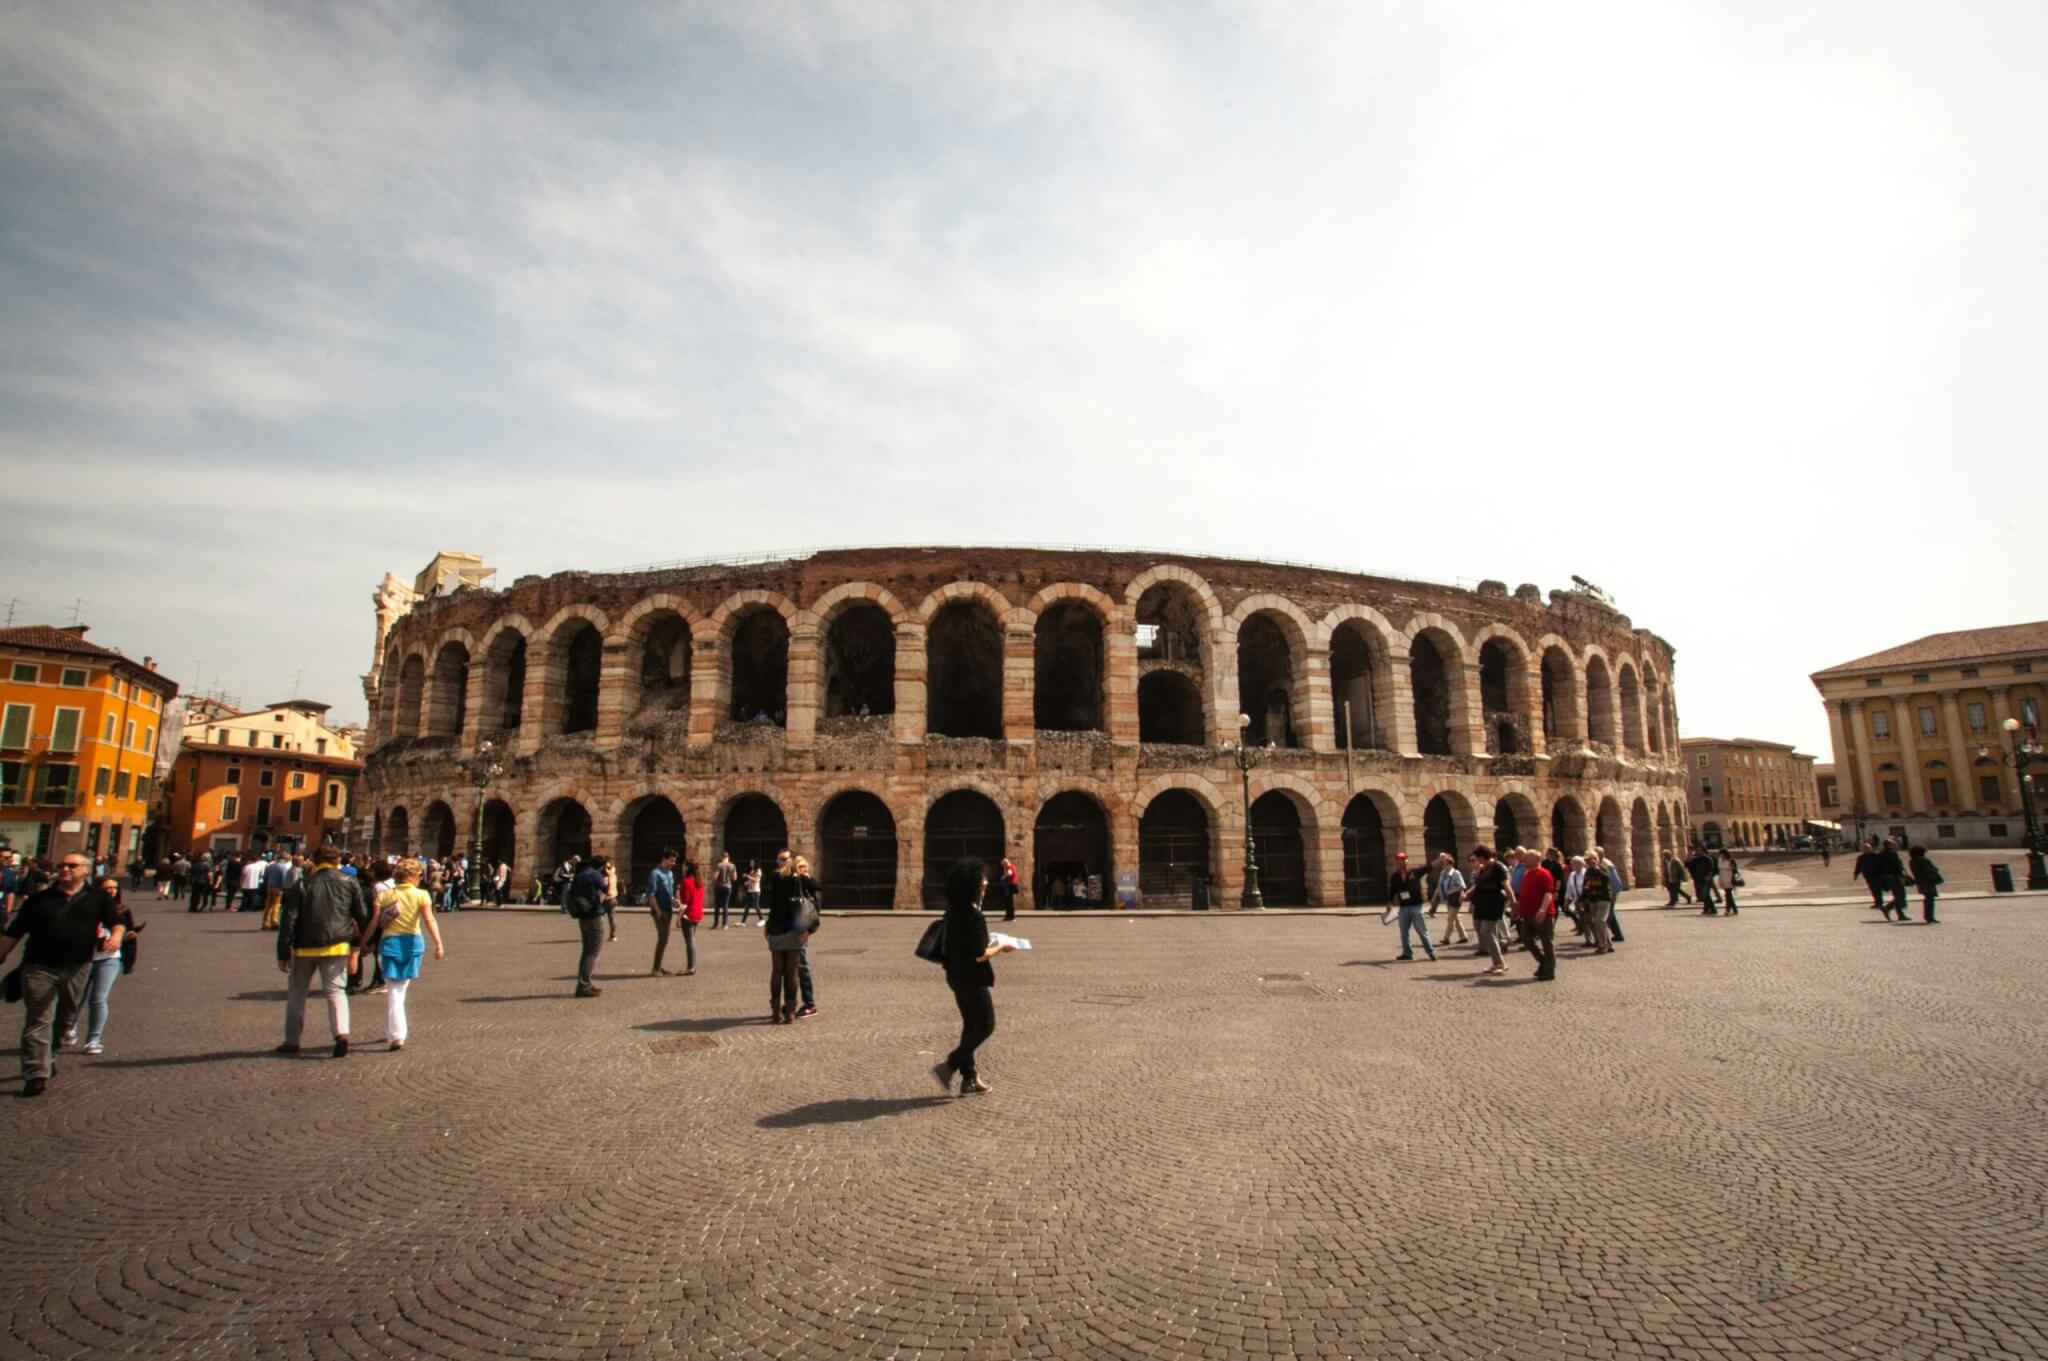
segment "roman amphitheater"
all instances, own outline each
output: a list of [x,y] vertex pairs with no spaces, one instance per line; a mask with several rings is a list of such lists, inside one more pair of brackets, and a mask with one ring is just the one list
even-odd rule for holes
[[933,902],[943,866],[961,855],[1013,859],[1026,889],[1020,909],[1071,904],[1091,882],[1152,907],[1238,906],[1244,878],[1247,818],[1267,906],[1379,904],[1392,854],[1549,842],[1573,852],[1601,843],[1636,884],[1649,882],[1686,825],[1670,647],[1592,592],[1483,582],[1474,590],[1265,562],[1138,552],[933,548],[847,550],[609,574],[570,572],[494,588],[477,558],[444,553],[411,587],[391,576],[380,590],[359,846],[445,854],[469,843],[480,807],[485,853],[510,862],[521,885],[574,852],[611,854],[638,885],[664,846],[709,863],[723,849],[743,864],[788,844],[812,857],[830,908],[913,908]]

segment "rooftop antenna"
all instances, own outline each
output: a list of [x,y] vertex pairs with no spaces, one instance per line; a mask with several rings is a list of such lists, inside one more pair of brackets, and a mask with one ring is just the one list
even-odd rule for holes
[[16,609],[20,602],[19,598],[11,598],[8,603],[6,627],[13,627]]
[[71,607],[71,618],[70,623],[74,626],[78,624],[84,603],[83,598],[76,598]]
[[301,685],[304,672],[306,668],[303,667],[294,672],[294,678],[293,699],[301,698]]

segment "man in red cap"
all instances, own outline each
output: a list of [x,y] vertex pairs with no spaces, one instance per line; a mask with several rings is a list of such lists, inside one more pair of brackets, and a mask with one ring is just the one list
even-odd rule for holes
[[1437,956],[1428,933],[1424,908],[1424,871],[1408,869],[1406,852],[1396,852],[1395,866],[1389,880],[1388,906],[1398,906],[1401,949],[1398,960],[1412,960],[1411,930],[1420,936],[1422,947],[1433,962]]
[[1543,868],[1540,857],[1534,850],[1522,851],[1523,873],[1520,885],[1516,892],[1516,916],[1524,928],[1525,943],[1538,960],[1537,980],[1546,982],[1555,978],[1554,926],[1556,915],[1556,883],[1550,872]]

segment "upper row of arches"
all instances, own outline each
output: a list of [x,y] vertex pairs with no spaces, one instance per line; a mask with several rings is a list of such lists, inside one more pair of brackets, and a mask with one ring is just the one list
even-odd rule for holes
[[1257,593],[1226,612],[1209,586],[1186,568],[1161,566],[1133,580],[1121,602],[1084,583],[1053,584],[1019,605],[986,583],[950,582],[911,608],[876,583],[845,583],[806,609],[773,591],[740,591],[706,615],[677,595],[651,594],[614,619],[593,603],[569,604],[537,625],[518,612],[499,617],[480,637],[460,627],[385,654],[376,737],[456,737],[517,730],[523,739],[582,732],[617,741],[634,725],[686,719],[691,742],[711,741],[720,722],[759,721],[789,728],[792,741],[808,741],[822,720],[889,717],[899,741],[929,735],[1024,739],[1036,731],[1101,731],[1123,739],[1211,746],[1243,735],[1256,745],[1432,754],[1532,755],[1591,742],[1632,757],[1662,756],[1675,746],[1676,712],[1669,684],[1654,661],[1548,633],[1532,639],[1497,621],[1467,634],[1442,614],[1420,613],[1399,628],[1373,607],[1346,603],[1316,618],[1282,595]]

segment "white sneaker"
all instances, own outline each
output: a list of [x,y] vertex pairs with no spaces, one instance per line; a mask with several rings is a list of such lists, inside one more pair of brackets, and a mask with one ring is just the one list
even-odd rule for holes
[[60,1040],[60,1046],[69,1046],[77,1042],[77,1030],[75,1025],[65,1031]]
[[89,1041],[83,1048],[82,1052],[87,1055],[99,1055],[104,1052],[102,1043],[97,1041]]

